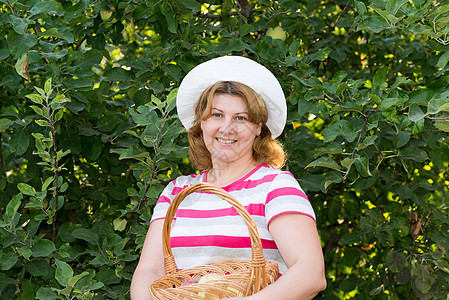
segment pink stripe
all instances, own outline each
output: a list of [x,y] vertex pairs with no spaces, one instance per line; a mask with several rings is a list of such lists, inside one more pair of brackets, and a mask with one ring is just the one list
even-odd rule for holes
[[274,174],[269,174],[271,175],[267,175],[260,179],[256,180],[238,181],[224,188],[227,192],[238,191],[238,190],[255,188],[261,184],[268,182],[270,182],[278,175]]
[[282,187],[284,188],[279,188],[272,191],[267,195],[266,203],[264,204],[267,204],[272,200],[277,197],[282,196],[287,196],[294,195],[299,196],[306,199],[306,200],[310,202],[304,192],[296,188],[292,187]]
[[157,220],[162,220],[166,219],[163,217],[159,217],[161,218],[156,218],[151,220],[150,223],[150,224]]
[[288,171],[283,171],[279,174],[284,175],[288,175],[296,179],[292,173]]
[[285,214],[290,213],[299,214],[307,216],[311,218],[316,222],[316,219],[311,215],[303,212],[295,211],[285,211],[280,213],[279,213],[275,215],[271,218],[270,218],[267,223],[268,227],[270,223],[275,217]]
[[[251,248],[251,242],[249,237],[237,237],[217,235],[210,236],[199,236],[177,237],[170,237],[170,245],[172,248],[183,247],[210,247],[212,246],[230,248]],[[263,249],[278,249],[274,241],[261,239]]]
[[[232,207],[227,208],[214,210],[201,210],[183,209],[179,209],[176,213],[177,217],[194,218],[213,218],[218,217],[237,216],[239,215],[237,211]],[[263,204],[251,204],[245,207],[250,214],[250,215],[263,216],[265,215],[265,208]]]
[[167,197],[163,195],[161,195],[158,200],[157,203],[167,203],[171,204],[171,202],[170,198]]
[[190,185],[185,185],[181,187],[173,187],[171,194],[173,195],[177,195],[179,193],[184,189],[188,187]]

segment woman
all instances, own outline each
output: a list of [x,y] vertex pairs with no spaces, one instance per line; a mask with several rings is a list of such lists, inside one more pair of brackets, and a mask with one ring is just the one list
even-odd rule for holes
[[[190,157],[195,166],[203,172],[186,176],[182,176],[173,181],[165,188],[156,205],[140,259],[132,280],[131,299],[150,299],[149,284],[164,274],[162,243],[162,226],[166,211],[171,201],[183,188],[201,182],[207,182],[223,188],[245,206],[255,221],[261,238],[265,259],[278,262],[282,276],[275,282],[248,299],[311,299],[326,286],[323,257],[312,206],[291,173],[280,170],[285,160],[285,155],[280,144],[274,139],[282,133],[286,119],[286,108],[284,95],[278,81],[269,70],[248,58],[228,56],[214,59],[199,65],[187,74],[180,86],[177,98],[177,106],[179,118],[188,130]],[[251,259],[251,247],[245,223],[229,204],[212,194],[195,193],[186,197],[178,209],[171,234],[171,246],[177,265],[181,269],[207,264]]]

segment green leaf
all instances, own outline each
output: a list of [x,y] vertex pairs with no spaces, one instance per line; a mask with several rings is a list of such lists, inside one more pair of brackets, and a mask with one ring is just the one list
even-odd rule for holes
[[168,27],[167,29],[168,29],[171,33],[176,34],[176,29],[177,25],[175,21],[176,20],[174,16],[174,12],[170,9],[164,14],[165,16]]
[[40,287],[36,294],[36,299],[41,300],[57,300],[62,299],[51,289],[53,288],[45,287]]
[[30,20],[25,18],[21,18],[15,15],[10,15],[9,18],[9,20],[13,26],[13,28],[15,32],[22,35],[26,34],[27,29],[30,22]]
[[47,58],[52,59],[59,59],[64,57],[68,55],[69,51],[66,49],[62,49],[61,51],[55,52],[40,52],[41,55]]
[[131,79],[131,77],[129,74],[129,72],[124,69],[119,67],[115,67],[115,68],[108,69],[104,74],[105,77],[112,81],[126,81]]
[[400,157],[407,160],[412,160],[422,163],[425,161],[429,158],[427,152],[422,149],[418,148],[405,148],[399,152],[399,157]]
[[335,184],[333,183],[338,183],[342,182],[343,178],[342,174],[341,173],[336,171],[333,171],[327,174],[326,175],[324,179],[324,190],[327,191],[330,185]]
[[446,52],[442,55],[440,57],[437,63],[437,65],[438,67],[444,69],[447,64],[449,60],[449,51]]
[[200,11],[201,9],[201,3],[195,0],[182,0],[181,2],[183,6],[191,10],[194,14]]
[[38,126],[46,127],[50,126],[48,121],[44,120],[43,120],[37,119],[39,120],[35,120],[36,124],[40,125]]
[[417,122],[424,118],[426,115],[421,109],[419,105],[417,104],[411,104],[409,108],[408,118],[413,122]]
[[436,120],[434,124],[436,128],[440,130],[441,131],[445,132],[449,132],[449,120]]
[[28,150],[29,144],[29,136],[27,132],[26,131],[25,127],[14,130],[10,143],[11,148],[15,151],[17,155],[21,156],[22,155]]
[[373,87],[375,88],[380,86],[386,81],[388,69],[386,66],[383,66],[375,72],[373,79]]
[[43,117],[45,117],[44,112],[45,111],[41,108],[34,105],[31,105],[30,108],[33,109],[34,112],[39,115]]
[[311,62],[316,60],[321,61],[323,61],[327,59],[329,55],[332,50],[331,48],[326,47],[319,50],[319,51],[309,55],[309,58]]
[[114,230],[116,230],[120,232],[124,230],[125,229],[127,224],[127,220],[118,218],[117,218],[113,220]]
[[314,167],[323,167],[332,169],[337,170],[341,170],[341,168],[332,158],[328,157],[320,157],[307,165],[305,168]]
[[412,81],[404,77],[396,77],[395,82],[390,88],[390,90],[394,90],[395,89],[402,84],[406,84]]
[[85,271],[80,274],[76,275],[72,277],[68,280],[68,284],[70,287],[74,287],[77,282],[82,278],[90,274],[86,271]]
[[0,251],[0,270],[7,271],[5,270],[9,270],[17,263],[18,259],[18,255],[15,253],[11,252],[1,253]]
[[301,186],[302,187],[307,191],[307,190],[314,191],[320,191],[321,189],[321,185],[323,178],[324,180],[324,175],[318,174],[306,174],[299,179]]
[[7,287],[5,286],[12,285],[17,285],[17,280],[14,279],[6,276],[5,274],[1,273],[0,274],[0,288]]
[[84,228],[76,228],[72,233],[71,235],[76,238],[84,240],[90,244],[94,245],[98,245],[100,240],[98,234],[88,229]]
[[28,80],[30,80],[30,78],[28,72],[28,63],[29,57],[28,59],[28,54],[25,53],[18,59],[15,65],[15,69],[17,73],[18,74],[24,78]]
[[386,3],[385,7],[387,12],[393,15],[397,15],[396,14],[401,7],[403,5],[408,2],[410,1],[406,0],[388,0]]
[[435,114],[439,112],[440,112],[442,106],[446,105],[447,104],[449,109],[449,103],[446,103],[446,101],[442,99],[431,99],[428,104],[427,110],[427,114]]
[[24,247],[17,248],[17,253],[22,256],[28,260],[29,260],[32,254],[32,250],[27,246],[22,246]]
[[20,193],[14,196],[13,196],[6,207],[6,210],[3,218],[7,223],[11,223],[14,219],[19,208],[22,202],[21,201],[23,198],[22,194]]
[[424,294],[430,291],[430,290],[432,286],[435,282],[435,276],[430,273],[431,271],[428,267],[420,264],[413,264],[412,273],[413,278],[416,286],[419,291]]
[[9,50],[5,48],[6,49],[0,49],[0,61],[1,61],[9,57],[10,55],[10,54]]
[[366,12],[366,5],[361,1],[354,0],[354,5],[357,11],[360,15],[364,15]]
[[394,146],[398,149],[406,145],[410,139],[411,133],[406,131],[400,131],[397,133],[398,134],[394,136],[393,141]]
[[342,160],[341,163],[341,164],[344,168],[349,169],[352,165],[354,163],[355,159],[347,158],[346,158]]
[[362,143],[363,143],[364,146],[368,146],[374,144],[375,140],[379,137],[376,135],[371,135],[373,136],[369,136],[364,139]]
[[54,278],[54,269],[50,266],[48,261],[40,259],[33,259],[25,264],[26,271],[30,273],[32,275],[36,277],[50,278]]
[[357,170],[358,170],[359,174],[364,177],[368,177],[372,176],[372,175],[369,168],[369,160],[365,153],[363,153],[363,155],[359,157],[356,158],[354,162]]
[[5,132],[10,126],[14,124],[14,122],[6,118],[2,118],[1,120],[0,118],[0,133],[3,132]]
[[37,104],[38,104],[42,105],[44,98],[42,95],[34,94],[29,94],[24,97],[26,97],[32,101],[33,102]]
[[392,272],[397,273],[401,272],[404,268],[406,263],[406,259],[405,255],[401,252],[396,251],[392,249],[387,253],[386,259],[386,263],[388,267]]
[[60,3],[55,1],[42,1],[44,2],[39,2],[35,5],[32,7],[30,11],[31,15],[30,17],[39,14],[54,14],[58,16],[63,16],[65,12],[64,9]]
[[63,113],[63,109],[61,109],[57,111],[54,117],[54,121],[56,122],[62,119],[64,111]]
[[109,264],[109,261],[103,256],[96,256],[94,259],[89,262],[89,264],[96,266],[101,266]]
[[110,132],[117,126],[119,122],[119,118],[114,114],[107,114],[100,119],[97,124],[97,129],[102,132],[106,133]]
[[345,120],[338,120],[336,121],[331,123],[323,132],[324,141],[327,142],[331,142],[336,139],[336,137],[340,135],[344,137],[349,142],[353,142],[359,134],[356,132],[354,132],[352,124],[349,121]]
[[33,245],[31,249],[32,251],[32,255],[35,257],[47,257],[51,255],[56,249],[56,248],[53,242],[47,239],[44,238],[39,240]]
[[439,107],[437,112],[439,113],[440,112],[449,112],[449,103],[447,103]]
[[8,40],[9,50],[11,54],[13,54],[16,59],[20,58],[27,53],[30,49],[36,45],[38,41],[36,36],[32,34],[16,35],[17,36],[10,34],[12,35],[8,35]]
[[339,83],[343,82],[341,81],[346,78],[348,74],[345,70],[339,70],[337,73],[336,72],[332,78],[332,81],[334,81],[338,83]]
[[433,31],[431,27],[427,25],[421,24],[411,24],[408,28],[410,31],[411,32],[415,34],[419,34],[433,36]]
[[36,191],[35,188],[25,183],[19,183],[17,186],[18,188],[23,194],[31,196],[35,196],[36,195]]
[[156,107],[148,104],[143,106],[139,106],[135,112],[133,109],[129,109],[129,112],[134,122],[139,125],[144,126],[152,124],[157,124],[158,120],[158,116],[156,112],[154,111]]
[[389,25],[388,22],[382,17],[378,15],[372,15],[374,16],[370,16],[365,19],[358,25],[357,30],[357,31],[368,30],[378,33],[390,26]]
[[71,267],[65,262],[56,259],[55,262],[57,266],[57,268],[55,274],[55,279],[63,286],[67,286],[69,285],[69,281],[73,276],[73,271]]
[[346,82],[342,82],[344,83],[339,84],[336,90],[336,94],[335,92],[336,95],[342,94],[348,87],[348,84]]
[[404,268],[403,270],[395,275],[395,280],[398,284],[403,285],[405,285],[409,283],[411,275],[410,272],[409,268]]

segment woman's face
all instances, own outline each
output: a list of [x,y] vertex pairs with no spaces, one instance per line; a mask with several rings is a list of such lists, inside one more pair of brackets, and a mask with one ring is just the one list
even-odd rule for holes
[[261,130],[261,124],[256,124],[249,121],[248,109],[242,97],[225,94],[218,94],[213,97],[211,116],[201,122],[201,126],[203,134],[203,138],[206,146],[211,155],[212,163],[232,163],[242,161],[252,160],[252,147],[256,136],[260,134]]

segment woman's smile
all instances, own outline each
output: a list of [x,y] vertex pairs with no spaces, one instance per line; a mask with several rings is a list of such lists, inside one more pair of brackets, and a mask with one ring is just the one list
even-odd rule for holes
[[216,140],[224,144],[232,144],[237,142],[237,140],[235,139],[228,139],[218,138],[217,136]]

